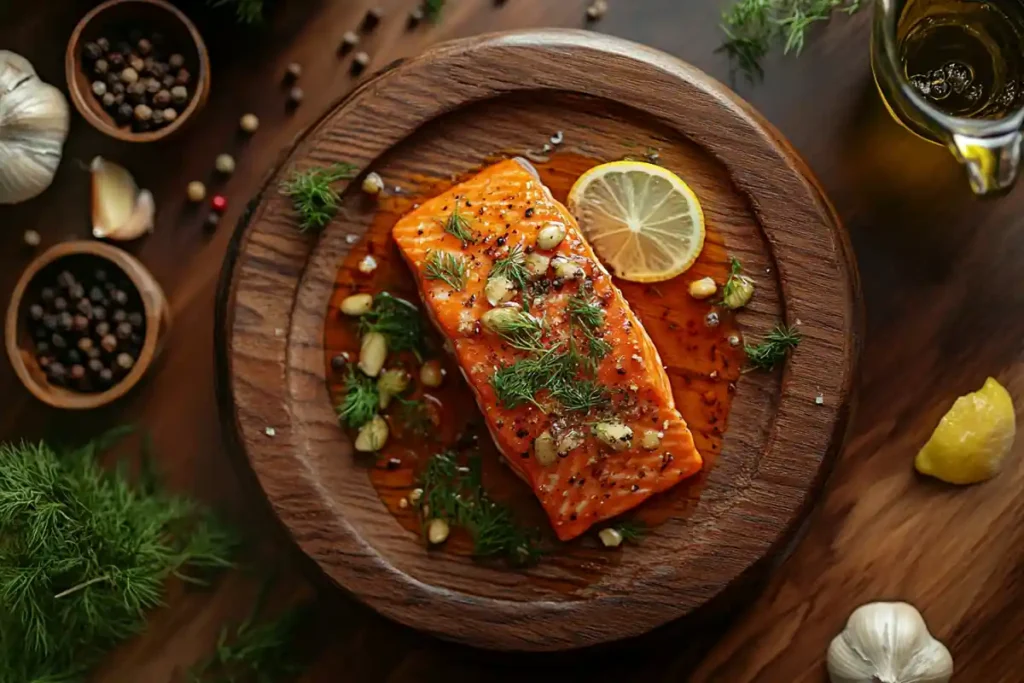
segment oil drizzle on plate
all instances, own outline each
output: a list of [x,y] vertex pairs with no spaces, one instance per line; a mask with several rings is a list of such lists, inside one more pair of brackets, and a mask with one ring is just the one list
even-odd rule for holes
[[[721,451],[732,396],[743,365],[743,350],[728,343],[730,336],[739,334],[733,315],[688,295],[689,282],[709,275],[721,284],[728,277],[728,255],[721,237],[708,224],[704,250],[690,271],[669,281],[650,285],[615,280],[652,338],[670,378],[677,406],[687,423],[705,463],[701,473],[638,507],[630,516],[652,527],[671,517],[685,517],[699,499],[701,488]],[[413,389],[404,398],[423,401],[426,411],[411,429],[395,405],[387,411],[393,435],[375,461],[367,458],[370,477],[384,504],[405,528],[419,534],[422,525],[413,505],[402,508],[402,502],[416,485],[417,474],[423,462],[437,452],[456,445],[474,445],[482,460],[484,486],[493,498],[511,505],[521,523],[542,529],[546,546],[559,545],[531,491],[507,468],[487,432],[474,399],[451,357],[443,351],[440,337],[431,329],[433,356],[442,362],[447,375],[442,386],[425,392],[418,382],[419,365],[411,355],[391,359],[389,368],[401,364],[413,375]],[[354,293],[386,291],[420,305],[416,285],[389,233],[396,222],[420,202],[444,192],[458,180],[423,179],[414,193],[382,197],[369,230],[351,250],[337,274],[326,326],[325,350],[330,394],[335,405],[342,400],[344,374],[331,371],[331,358],[344,353],[355,362],[360,344],[355,320],[340,313],[341,300]],[[557,200],[564,201],[577,177],[602,161],[561,151],[535,166]],[[470,540],[457,533],[445,546],[447,551],[470,554]],[[371,274],[360,273],[357,265],[369,254],[379,264]],[[717,311],[720,321],[715,328],[705,322],[711,311]],[[588,534],[572,543],[586,543]]]

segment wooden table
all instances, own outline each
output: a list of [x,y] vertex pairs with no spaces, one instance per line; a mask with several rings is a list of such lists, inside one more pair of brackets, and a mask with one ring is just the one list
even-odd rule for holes
[[[874,90],[868,60],[868,11],[818,31],[800,59],[770,58],[762,85],[739,84],[739,91],[792,141],[818,175],[851,233],[861,273],[867,317],[858,408],[849,440],[805,537],[748,608],[695,629],[672,626],[632,643],[594,652],[543,658],[496,655],[444,644],[388,622],[334,590],[317,586],[317,628],[324,645],[303,681],[546,680],[785,682],[823,681],[825,647],[856,605],[873,599],[905,599],[917,605],[954,655],[959,681],[1020,681],[1024,652],[1024,462],[1018,446],[1002,476],[984,485],[960,490],[915,476],[911,459],[953,399],[995,375],[1018,397],[1024,390],[1020,340],[1024,331],[1024,287],[1016,282],[1024,248],[1024,188],[986,204],[972,198],[962,172],[946,151],[913,138],[888,119]],[[260,567],[277,566],[276,603],[298,600],[316,591],[250,484],[225,451],[214,386],[214,297],[222,261],[238,214],[294,139],[357,83],[335,51],[342,33],[357,25],[369,3],[359,0],[281,2],[267,26],[246,31],[202,19],[214,62],[212,97],[195,126],[166,143],[137,147],[107,140],[76,116],[56,183],[42,198],[0,210],[0,291],[8,293],[31,254],[21,243],[24,229],[39,229],[45,245],[89,232],[87,162],[99,153],[125,164],[158,199],[157,233],[130,247],[164,285],[176,318],[162,362],[140,388],[119,404],[87,415],[56,413],[31,399],[6,363],[0,364],[0,438],[91,435],[117,423],[138,422],[152,432],[167,485],[209,501],[260,541]],[[209,651],[222,624],[246,616],[261,580],[250,570],[226,576],[212,593],[173,592],[170,606],[154,615],[150,631],[115,655],[97,679],[105,683],[182,681],[185,668]],[[442,24],[406,32],[405,15],[413,0],[386,0],[387,19],[365,42],[374,70],[447,38],[518,27],[582,25],[586,0],[449,1]],[[717,53],[720,3],[671,0],[611,0],[610,12],[594,28],[664,49],[725,80],[729,64]],[[64,43],[89,2],[53,1],[0,5],[0,46],[28,56],[45,79],[62,86]],[[233,203],[219,231],[204,234],[201,213],[187,208],[183,188],[190,179],[208,180],[216,153],[234,152],[239,171],[221,188]],[[303,63],[306,100],[294,114],[286,111],[279,77],[291,61]],[[236,138],[237,118],[249,110],[264,122],[257,136],[247,144]]]

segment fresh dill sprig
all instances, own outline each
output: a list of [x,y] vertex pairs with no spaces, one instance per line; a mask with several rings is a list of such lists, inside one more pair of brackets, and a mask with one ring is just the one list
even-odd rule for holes
[[515,245],[509,251],[507,255],[496,260],[492,268],[490,276],[495,277],[502,276],[507,277],[520,292],[526,292],[529,279],[529,272],[525,264],[525,256],[521,245]]
[[419,361],[428,350],[427,338],[422,317],[418,308],[407,300],[394,296],[387,292],[380,292],[374,296],[374,301],[371,310],[361,316],[359,323],[360,334],[364,335],[370,332],[378,332],[386,336],[389,350],[395,352],[409,351],[413,353]]
[[566,410],[585,413],[593,409],[604,409],[610,405],[610,396],[606,387],[592,380],[575,379],[571,381],[557,382],[550,389],[551,396],[557,400]]
[[733,295],[739,284],[742,273],[742,264],[737,258],[730,256],[729,260],[730,264],[730,273],[721,291],[722,295],[718,303],[723,303]]
[[283,182],[280,189],[281,193],[292,200],[294,209],[299,218],[299,228],[301,232],[320,231],[329,224],[336,214],[341,203],[341,197],[332,185],[341,180],[354,178],[358,173],[358,168],[348,163],[339,163],[329,167],[316,167],[301,171],[296,171],[289,180]]
[[498,369],[491,378],[490,383],[498,400],[505,407],[511,409],[529,403],[546,410],[536,397],[545,390],[567,410],[581,412],[608,407],[610,397],[605,387],[589,379],[583,379],[578,376],[581,363],[580,356],[571,348],[565,351],[561,345],[545,350],[533,357],[522,359]]
[[647,534],[647,527],[644,523],[630,519],[623,519],[616,523],[612,528],[619,532],[624,542],[637,543]]
[[801,335],[794,327],[783,325],[778,325],[769,333],[761,343],[755,346],[747,345],[744,348],[751,366],[757,369],[768,371],[773,369],[776,365],[784,361],[791,350],[796,348],[801,340]]
[[543,320],[523,311],[508,309],[508,313],[489,323],[494,332],[505,342],[515,349],[531,353],[542,353],[545,349],[542,343],[542,339],[545,329]]
[[426,18],[432,22],[437,22],[440,20],[440,16],[445,4],[445,0],[423,0],[422,9]]
[[468,219],[462,215],[456,202],[456,204],[446,220],[443,224],[444,230],[464,243],[476,243],[477,237],[470,227]]
[[541,552],[536,531],[528,530],[517,524],[509,508],[492,500],[483,488],[479,457],[470,457],[465,466],[459,465],[455,454],[449,451],[434,455],[427,463],[420,481],[424,493],[422,499],[429,519],[443,519],[451,525],[466,528],[474,543],[473,555],[479,558],[502,557],[511,564],[518,566],[532,564],[539,559]]
[[264,14],[264,0],[208,0],[208,4],[212,7],[219,7],[229,5],[235,5],[236,16],[239,23],[252,24],[262,22]]
[[427,261],[425,269],[426,279],[443,281],[457,291],[461,291],[465,288],[467,275],[467,262],[463,256],[444,251],[430,251],[427,255]]
[[268,579],[261,588],[248,617],[233,628],[222,628],[214,651],[209,658],[189,670],[189,683],[240,683],[244,681],[256,683],[276,683],[299,674],[305,668],[310,650],[301,636],[312,610],[309,604],[293,607],[273,619],[261,619],[272,584]]
[[372,420],[377,413],[379,404],[379,394],[375,380],[356,370],[354,365],[350,363],[345,381],[345,394],[343,400],[336,408],[336,412],[340,421],[351,429],[358,429]]
[[96,463],[100,452],[111,445],[108,439],[99,439],[82,448],[62,453],[43,443],[0,444],[0,653],[0,679],[6,682],[74,682],[85,680],[89,669],[117,644],[143,631],[146,611],[162,603],[165,582],[173,576],[195,583],[204,583],[213,571],[233,566],[229,559],[235,543],[230,535],[192,501],[137,487],[129,482],[122,467],[107,472]]
[[750,82],[763,78],[762,60],[774,45],[781,44],[785,54],[800,54],[804,46],[808,29],[815,23],[828,20],[836,10],[851,15],[860,9],[862,0],[739,0],[724,13],[722,27],[727,39],[719,49],[728,55],[735,69],[742,71]]
[[587,342],[586,356],[587,364],[591,372],[595,372],[598,363],[606,357],[612,350],[611,345],[597,334],[603,325],[605,318],[605,312],[601,307],[593,293],[582,289],[570,297],[567,304],[570,322],[570,335],[574,324],[578,326],[583,332]]

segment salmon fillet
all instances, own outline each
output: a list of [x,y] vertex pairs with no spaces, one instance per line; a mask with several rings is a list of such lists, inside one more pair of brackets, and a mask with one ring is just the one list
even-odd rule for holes
[[[532,487],[560,540],[570,540],[597,523],[620,514],[699,471],[703,463],[686,424],[674,404],[670,383],[654,344],[581,233],[573,217],[551,195],[527,161],[516,159],[499,162],[406,215],[393,227],[393,236],[413,273],[430,316],[453,348],[459,367],[473,391],[493,439],[513,470]],[[550,237],[563,231],[566,237],[552,249]],[[524,261],[529,277],[523,278]]]

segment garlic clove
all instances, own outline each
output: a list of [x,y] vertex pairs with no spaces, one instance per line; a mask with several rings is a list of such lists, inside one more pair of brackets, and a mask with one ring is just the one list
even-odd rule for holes
[[155,203],[151,191],[143,190],[139,194],[132,214],[126,223],[106,236],[110,239],[120,241],[127,241],[136,239],[152,231],[154,227],[155,215]]
[[828,671],[832,683],[869,683],[880,680],[886,683],[948,683],[953,673],[952,658],[947,648],[930,634],[920,613],[910,604],[878,602],[861,606],[852,613],[845,628],[831,643],[828,652]]
[[90,166],[91,173],[93,235],[99,239],[109,236],[130,220],[137,204],[139,191],[133,177],[126,169],[115,163],[106,160],[101,157],[95,157]]

